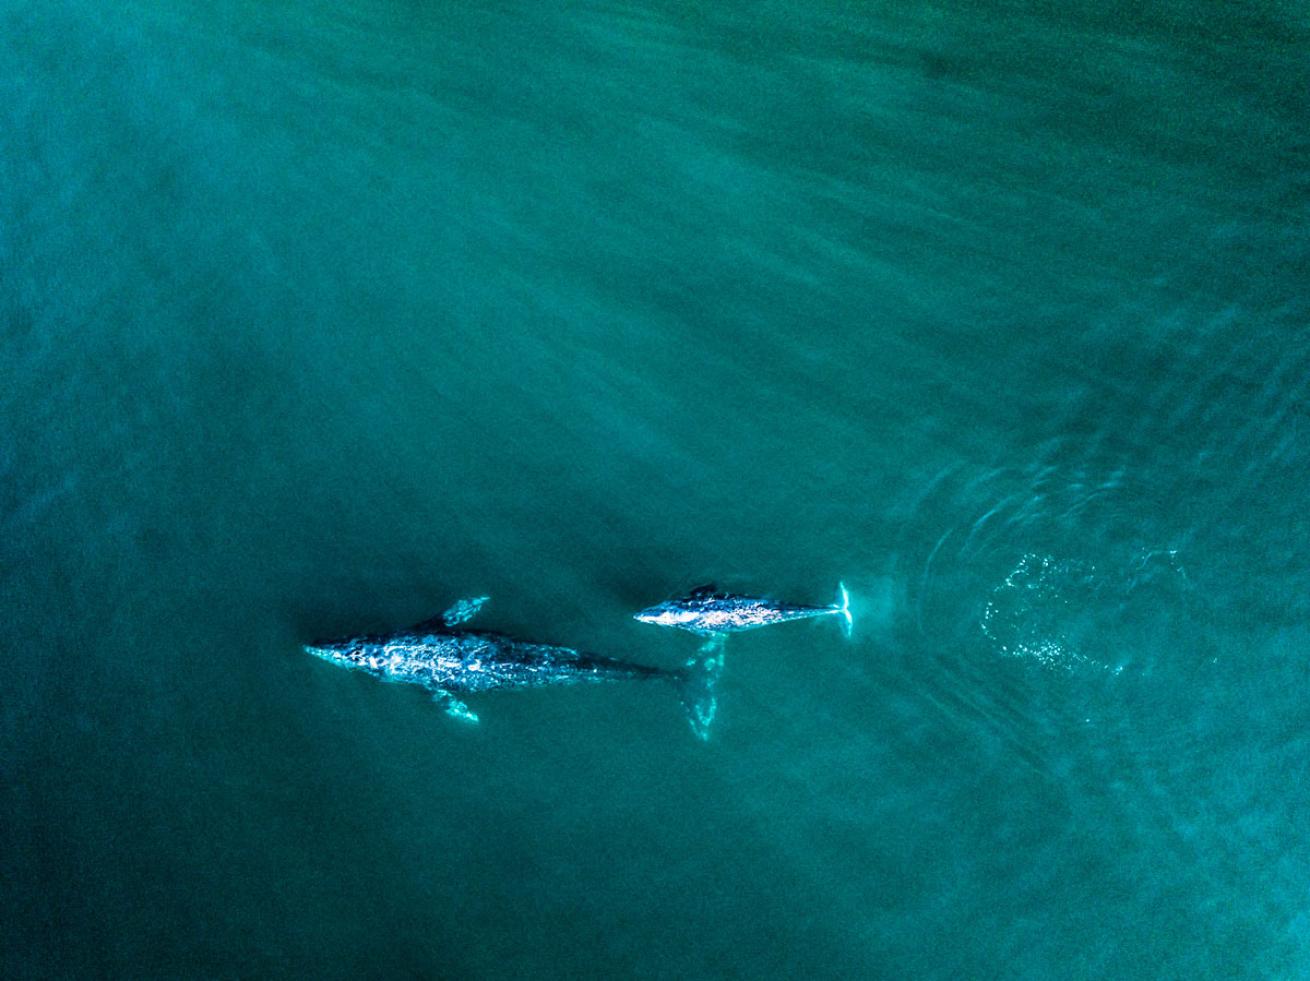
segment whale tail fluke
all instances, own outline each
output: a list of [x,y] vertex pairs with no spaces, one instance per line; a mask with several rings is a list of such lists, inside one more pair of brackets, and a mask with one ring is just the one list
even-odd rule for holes
[[837,602],[834,606],[834,612],[842,616],[842,628],[845,638],[850,639],[853,629],[853,619],[850,610],[850,599],[848,591],[843,582],[839,582],[838,589]]
[[717,686],[723,665],[723,640],[720,635],[706,642],[701,648],[697,656],[689,661],[678,675],[679,694],[692,731],[702,740],[708,740],[710,727],[717,712]]

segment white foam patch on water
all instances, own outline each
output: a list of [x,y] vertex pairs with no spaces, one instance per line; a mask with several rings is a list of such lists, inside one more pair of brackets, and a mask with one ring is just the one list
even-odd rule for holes
[[993,590],[980,620],[981,630],[1002,656],[1030,659],[1048,667],[1072,670],[1079,667],[1093,667],[1119,674],[1125,669],[1115,654],[1116,637],[1123,641],[1124,619],[1129,607],[1149,598],[1152,590],[1166,586],[1187,588],[1189,584],[1176,549],[1140,549],[1130,559],[1102,568],[1091,562],[1032,553],[1025,554],[1000,585]]
[[1070,605],[1069,594],[1087,588],[1093,579],[1094,566],[1029,553],[1024,556],[1003,582],[994,590],[982,616],[981,628],[1002,655],[1035,660],[1047,666],[1069,668],[1089,662],[1089,658],[1077,650],[1061,625],[1060,613]]

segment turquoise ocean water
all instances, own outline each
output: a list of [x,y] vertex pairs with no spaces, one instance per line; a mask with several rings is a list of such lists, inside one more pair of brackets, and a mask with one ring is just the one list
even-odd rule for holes
[[[1285,978],[1310,976],[1310,562],[1310,205],[1310,15],[1297,3],[517,3],[0,0],[0,973],[6,977]],[[381,685],[303,655],[311,637],[410,624],[469,594],[492,594],[483,625],[666,666],[681,663],[696,641],[630,620],[640,606],[706,580],[823,603],[843,578],[855,595],[855,638],[815,621],[733,638],[711,742],[693,739],[670,691],[640,685],[497,693],[473,699],[483,724],[461,728],[411,688]]]

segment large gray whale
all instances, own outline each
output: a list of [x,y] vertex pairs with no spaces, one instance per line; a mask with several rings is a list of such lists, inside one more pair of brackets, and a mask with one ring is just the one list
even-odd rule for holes
[[678,691],[691,728],[700,739],[706,739],[717,708],[715,690],[723,659],[715,649],[704,649],[682,669],[670,670],[616,659],[557,645],[523,641],[496,632],[454,629],[474,616],[487,601],[487,596],[460,601],[440,616],[398,632],[315,642],[304,647],[307,652],[341,667],[363,671],[384,681],[419,685],[430,692],[434,701],[453,717],[476,723],[479,717],[456,695],[473,694],[500,688],[527,688],[608,681],[655,680],[669,683]]

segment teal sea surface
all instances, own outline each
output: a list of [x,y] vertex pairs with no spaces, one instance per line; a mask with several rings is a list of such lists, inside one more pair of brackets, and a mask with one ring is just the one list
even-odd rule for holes
[[[381,0],[0,0],[0,975],[6,978],[1298,978],[1310,973],[1310,7],[1293,2],[580,2]],[[450,720],[418,690],[339,670],[302,652],[312,638],[411,625],[468,596],[491,595],[478,625],[666,667],[682,664],[698,639],[632,620],[634,611],[703,582],[815,604],[849,586],[856,624],[849,641],[829,618],[731,637],[710,741],[696,740],[666,687],[619,684],[470,695],[479,726]]]

